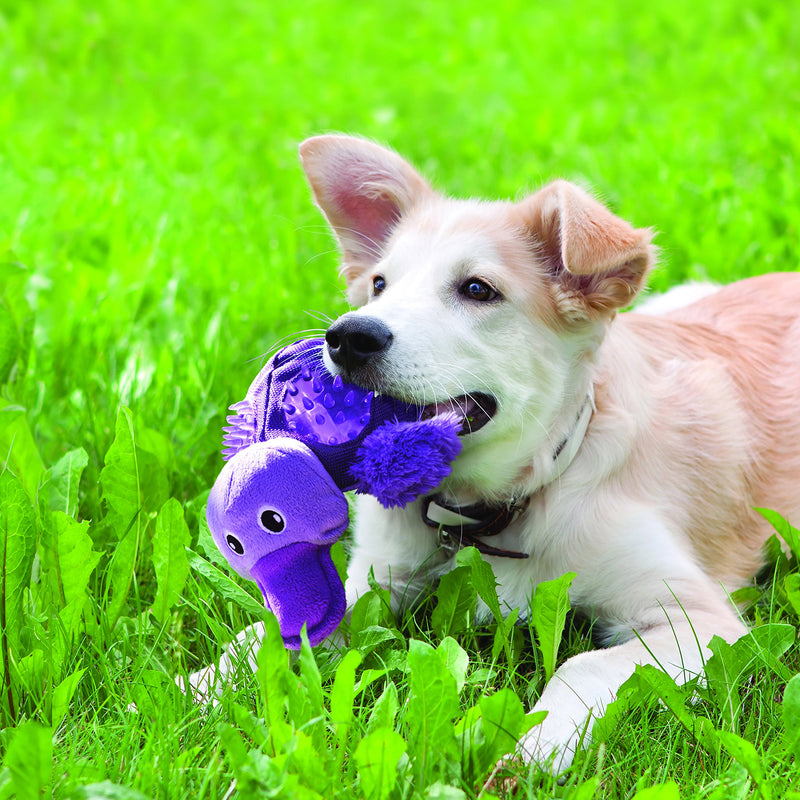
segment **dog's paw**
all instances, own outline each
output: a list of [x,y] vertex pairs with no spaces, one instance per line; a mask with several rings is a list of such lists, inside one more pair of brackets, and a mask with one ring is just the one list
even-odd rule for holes
[[218,704],[222,686],[217,666],[212,664],[190,674],[185,678],[182,674],[176,677],[175,682],[184,694],[189,694],[197,705],[214,706]]
[[257,652],[265,633],[264,622],[258,622],[244,629],[224,649],[219,661],[204,667],[190,674],[187,679],[179,675],[175,680],[182,692],[191,694],[195,702],[200,705],[217,706],[226,684],[232,683],[238,669],[246,665],[254,673],[257,668]]
[[523,760],[519,755],[510,754],[499,760],[479,791],[478,796],[488,793],[501,798],[508,798],[516,796],[520,787],[519,782],[519,776],[526,766]]
[[491,773],[484,783],[479,794],[486,792],[501,798],[510,798],[517,797],[533,776],[540,776],[534,780],[548,786],[553,782],[561,787],[566,781],[566,777],[563,773],[570,767],[575,754],[550,748],[539,740],[535,744],[526,738],[519,743],[516,751],[505,756],[496,763]]
[[556,777],[570,768],[579,748],[586,743],[581,731],[570,721],[559,719],[558,715],[550,713],[542,724],[531,729],[520,741],[513,757],[518,763],[529,764],[536,764],[543,772],[547,772]]
[[[486,792],[501,798],[514,798],[527,783],[530,776],[538,773],[542,781],[548,784],[553,781],[562,786],[566,780],[563,774],[571,765],[577,750],[581,743],[581,737],[574,725],[567,725],[564,720],[550,713],[543,722],[533,728],[518,743],[515,751],[506,755],[498,761],[483,785],[479,794]],[[544,727],[548,719],[550,724]]]

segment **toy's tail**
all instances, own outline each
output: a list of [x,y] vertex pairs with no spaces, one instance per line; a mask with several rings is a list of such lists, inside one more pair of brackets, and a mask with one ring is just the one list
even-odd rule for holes
[[249,400],[246,398],[229,407],[236,414],[226,416],[227,425],[223,429],[224,433],[222,454],[225,461],[229,460],[236,454],[256,441],[256,417],[255,412]]

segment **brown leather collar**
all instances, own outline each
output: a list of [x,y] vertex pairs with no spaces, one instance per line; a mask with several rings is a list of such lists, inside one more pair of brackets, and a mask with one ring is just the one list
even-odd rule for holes
[[[487,555],[520,559],[529,557],[530,554],[494,547],[483,541],[482,537],[494,536],[502,532],[518,514],[528,506],[528,497],[521,501],[497,505],[481,503],[459,506],[448,505],[438,494],[423,498],[422,511],[422,519],[427,526],[439,530],[441,539],[448,539],[456,549],[472,545],[483,554]],[[460,518],[457,522],[445,523],[435,520],[430,516],[432,504]]]

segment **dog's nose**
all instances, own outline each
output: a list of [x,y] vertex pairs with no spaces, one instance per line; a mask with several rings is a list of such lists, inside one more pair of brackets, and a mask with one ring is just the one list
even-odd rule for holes
[[374,357],[386,351],[392,343],[393,336],[389,327],[376,318],[353,315],[344,315],[327,330],[325,337],[328,352],[333,362],[348,373],[361,366]]

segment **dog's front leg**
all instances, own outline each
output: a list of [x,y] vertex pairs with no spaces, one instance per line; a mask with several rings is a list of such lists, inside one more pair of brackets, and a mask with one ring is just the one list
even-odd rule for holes
[[240,665],[247,664],[254,672],[257,666],[256,656],[265,632],[264,622],[257,622],[243,629],[233,641],[226,645],[218,662],[206,666],[190,674],[187,681],[180,676],[175,680],[184,691],[190,690],[196,703],[203,704],[215,703],[226,684],[231,682]]
[[403,608],[410,607],[430,590],[450,556],[439,548],[436,531],[422,523],[421,504],[419,500],[403,508],[385,509],[372,496],[360,495],[356,498],[357,510],[345,586],[348,610],[360,597],[370,591],[370,572],[378,585],[390,591],[392,611],[396,614]]
[[595,718],[602,716],[607,705],[615,699],[619,688],[638,665],[652,664],[663,669],[678,682],[685,682],[702,673],[706,657],[710,654],[706,646],[715,634],[732,643],[747,631],[730,604],[720,601],[718,610],[674,607],[662,610],[669,616],[666,621],[636,632],[638,637],[605,649],[580,654],[571,658],[557,670],[533,710],[549,712],[543,723],[535,728],[519,743],[519,756],[526,762],[533,761],[557,774],[570,766],[580,744],[587,745],[591,739],[591,726]]

